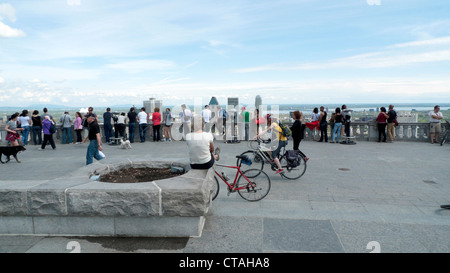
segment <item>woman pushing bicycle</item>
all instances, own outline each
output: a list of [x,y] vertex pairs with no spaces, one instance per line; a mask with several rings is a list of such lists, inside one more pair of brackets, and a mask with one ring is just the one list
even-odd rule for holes
[[282,148],[286,146],[288,141],[287,137],[282,135],[282,130],[277,122],[277,118],[271,116],[271,114],[267,114],[266,118],[268,127],[256,136],[255,139],[260,137],[260,135],[266,134],[270,129],[274,138],[271,139],[276,139],[271,141],[271,143],[278,142],[277,145],[276,149],[271,152],[271,156],[273,160],[276,164],[278,168],[278,169],[275,174],[279,174],[284,172],[279,159],[278,160],[278,155],[281,149]]

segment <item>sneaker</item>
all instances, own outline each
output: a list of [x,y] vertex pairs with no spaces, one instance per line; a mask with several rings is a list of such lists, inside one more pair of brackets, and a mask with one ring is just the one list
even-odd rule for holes
[[280,169],[276,171],[276,174],[279,174],[284,172],[284,170],[282,169]]
[[40,146],[37,150],[42,151],[43,150]]

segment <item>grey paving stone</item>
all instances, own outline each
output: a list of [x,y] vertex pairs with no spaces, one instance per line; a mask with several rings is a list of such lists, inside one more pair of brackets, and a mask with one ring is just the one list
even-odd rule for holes
[[284,251],[291,252],[331,252],[336,253],[343,252],[344,250],[329,221],[313,220],[276,219],[270,218],[264,218],[264,250],[270,252]]

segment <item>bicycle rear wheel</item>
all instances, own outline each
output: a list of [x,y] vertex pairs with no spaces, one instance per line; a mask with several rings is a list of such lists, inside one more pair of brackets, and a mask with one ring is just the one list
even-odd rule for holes
[[213,186],[211,194],[212,198],[213,201],[218,195],[220,188],[218,180],[216,176],[214,176],[214,181],[216,182],[213,182]]
[[299,165],[295,167],[291,167],[288,163],[287,159],[285,155],[283,155],[280,159],[280,163],[284,171],[284,172],[281,173],[282,176],[290,180],[295,180],[303,176],[306,171],[307,166],[305,158],[302,156],[300,156],[301,160]]
[[243,163],[242,164],[241,163],[241,158],[240,160],[238,157],[236,164],[236,166],[239,166],[241,164],[241,167],[241,171],[244,171],[243,172],[250,169],[254,169],[263,170],[264,161],[260,155],[255,151],[250,151],[250,150],[241,154],[241,156],[246,154],[251,161],[250,165]]
[[[243,172],[243,174],[238,179],[236,186],[239,190],[237,190],[240,196],[244,199],[251,202],[258,201],[266,197],[269,192],[271,188],[271,182],[269,176],[264,172],[258,169],[250,169]],[[248,176],[252,176],[251,178]]]

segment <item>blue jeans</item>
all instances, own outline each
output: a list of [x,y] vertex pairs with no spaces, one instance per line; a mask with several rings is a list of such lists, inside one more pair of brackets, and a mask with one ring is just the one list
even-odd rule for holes
[[28,141],[29,133],[31,129],[31,127],[29,126],[25,126],[21,128],[25,129],[22,131],[23,141],[24,145],[28,145]]
[[[32,126],[32,136],[34,145],[41,145],[42,143],[42,126]],[[37,140],[36,138],[37,136]]]
[[335,140],[335,136],[337,132],[337,140],[335,141],[339,142],[340,135],[341,131],[342,123],[335,123],[334,125],[332,139],[333,143]]
[[98,146],[98,142],[95,138],[95,140],[90,140],[90,142],[87,149],[86,158],[86,165],[92,164],[93,162],[93,158],[95,158],[97,160],[101,160],[104,158],[100,156]]
[[62,144],[68,143],[67,144],[73,143],[72,142],[72,134],[71,127],[63,127],[62,132]]
[[136,125],[135,123],[129,123],[129,137],[130,143],[133,143],[134,142],[134,138]]
[[147,129],[147,124],[145,123],[143,124],[139,124],[139,128],[140,140],[141,142],[145,142],[146,131]]
[[113,135],[112,129],[112,125],[110,124],[104,124],[105,138],[107,143],[111,142],[110,141],[110,137],[114,136]]

